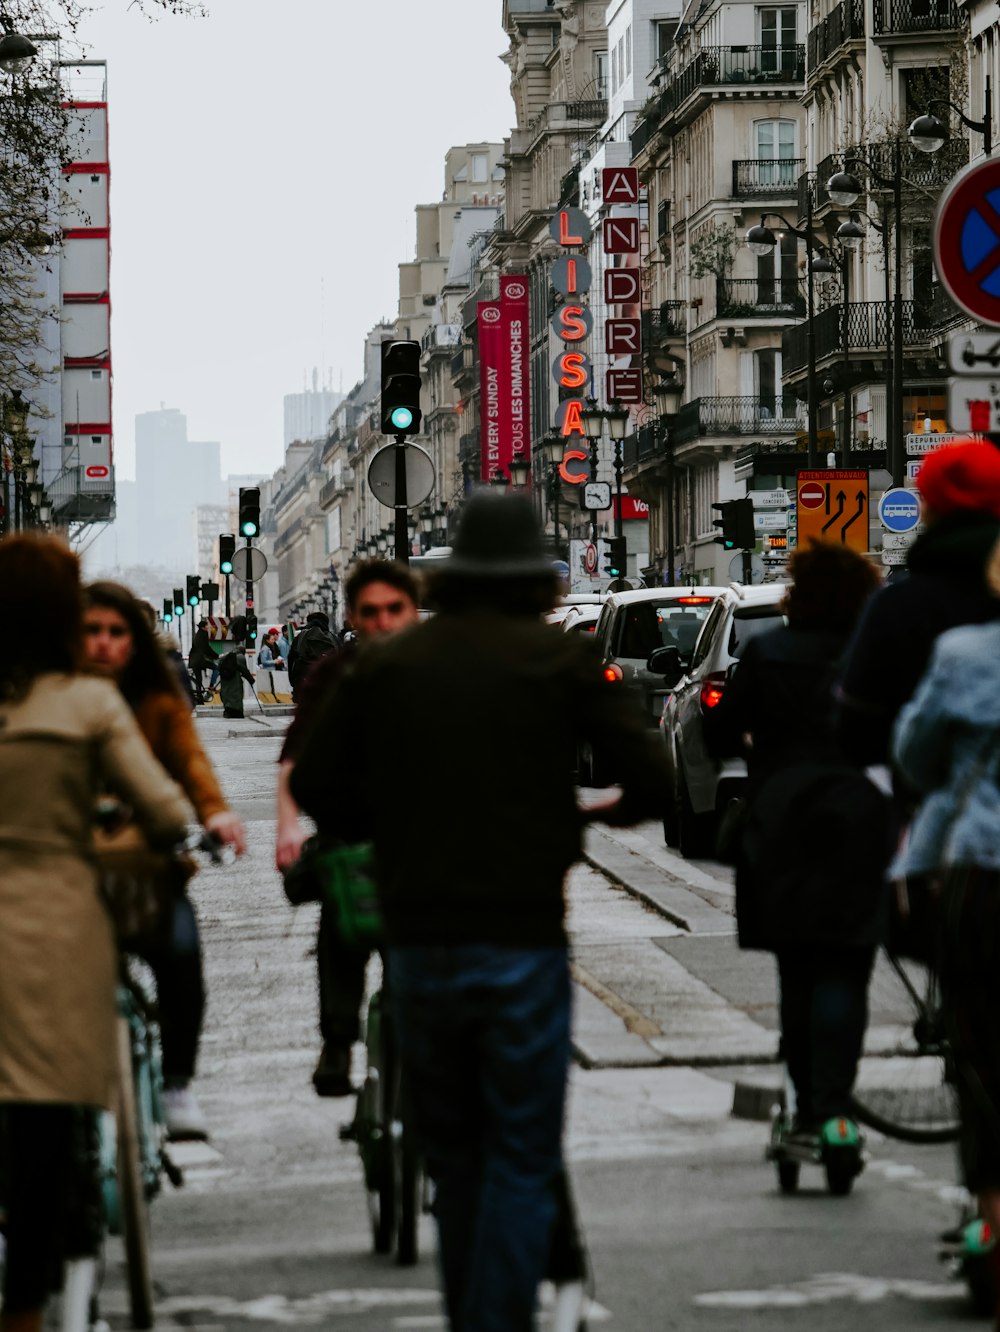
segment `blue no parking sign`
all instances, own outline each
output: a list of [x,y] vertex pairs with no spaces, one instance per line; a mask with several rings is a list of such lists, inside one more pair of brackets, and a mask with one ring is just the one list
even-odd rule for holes
[[912,489],[894,488],[884,493],[878,504],[878,516],[883,527],[894,533],[905,533],[913,531],[919,523],[920,517],[919,497]]

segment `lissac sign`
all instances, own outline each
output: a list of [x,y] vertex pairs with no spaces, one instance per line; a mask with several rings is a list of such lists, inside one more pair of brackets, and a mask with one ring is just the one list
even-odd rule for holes
[[[566,252],[554,262],[550,276],[553,288],[564,298],[550,325],[563,345],[553,363],[553,374],[559,388],[569,394],[559,403],[554,424],[567,444],[559,474],[570,484],[580,484],[588,479],[589,471],[575,466],[589,462],[589,451],[572,445],[586,441],[583,419],[584,398],[593,391],[593,367],[585,345],[593,331],[593,314],[585,299],[590,292],[593,276],[589,260],[575,252],[589,245],[592,235],[591,223],[582,209],[567,208],[552,216],[549,235]],[[605,349],[610,358],[630,357],[634,365],[609,368],[605,379],[606,401],[629,404],[643,401],[641,361],[642,342],[641,323],[638,318],[614,317],[604,321]],[[621,315],[627,307],[640,305],[641,289],[638,267],[607,267],[603,273],[605,303]],[[640,228],[638,215],[606,217],[602,222],[602,249],[609,256],[639,256]],[[602,173],[602,196],[605,204],[639,204],[638,171],[634,168],[605,168]]]

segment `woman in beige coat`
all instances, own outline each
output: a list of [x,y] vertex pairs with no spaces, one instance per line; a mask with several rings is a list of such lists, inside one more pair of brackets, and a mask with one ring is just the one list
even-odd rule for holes
[[68,1189],[74,1167],[72,1148],[73,1106],[111,1107],[115,1077],[115,1008],[116,954],[110,923],[98,893],[98,875],[91,849],[95,792],[108,786],[129,802],[152,843],[166,847],[183,837],[189,812],[184,796],[152,756],[124,701],[110,683],[76,673],[82,652],[82,607],[77,558],[54,538],[24,535],[0,541],[0,615],[3,623],[19,625],[0,661],[0,1109],[3,1119],[6,1238],[2,1332],[36,1332],[66,1226]]

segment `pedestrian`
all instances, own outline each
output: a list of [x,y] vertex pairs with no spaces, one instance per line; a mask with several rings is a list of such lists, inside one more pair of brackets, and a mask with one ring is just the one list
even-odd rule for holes
[[236,640],[233,648],[219,658],[220,692],[224,717],[233,719],[244,718],[243,697],[243,680],[247,681],[253,687],[254,677],[249,670],[243,640],[241,638]]
[[[937,904],[936,955],[960,1112],[960,1149],[965,1188],[978,1199],[980,1215],[995,1236],[1000,1233],[1000,1030],[994,1005],[1000,964],[1000,745],[1000,619],[989,623],[952,628],[937,639],[926,674],[899,716],[893,743],[893,758],[906,785],[921,796],[908,837],[891,870],[895,878],[923,877],[932,884]],[[988,587],[1000,598],[1000,551],[997,547],[987,572]],[[994,1244],[991,1256],[998,1295],[996,1327],[1000,1329],[1000,1249]]]
[[287,659],[290,683],[294,697],[311,664],[327,653],[336,649],[338,644],[329,627],[329,617],[325,612],[313,611],[307,615],[305,627],[294,639]]
[[278,651],[285,664],[285,668],[288,669],[289,658],[290,654],[290,640],[288,634],[288,625],[281,625],[277,641]]
[[984,572],[988,557],[1000,533],[1000,450],[988,443],[965,441],[944,445],[927,455],[918,472],[923,530],[907,552],[908,578],[884,587],[866,607],[845,657],[838,688],[837,732],[842,744],[859,763],[888,764],[891,729],[902,706],[911,697],[926,668],[936,637],[950,627],[987,622],[1000,616],[1000,605],[986,587]]
[[[158,650],[136,597],[126,588],[113,582],[96,582],[85,588],[84,639],[87,665],[91,672],[117,684],[152,752],[185,791],[204,829],[242,854],[245,849],[245,832],[241,820],[228,806],[211,763],[199,739],[192,716]],[[196,916],[188,895],[182,890],[173,897],[171,912],[154,939],[141,950],[156,976],[161,1035],[165,1117],[169,1134],[178,1137],[207,1137],[206,1121],[190,1085],[194,1076],[205,1002],[200,941]]]
[[[333,903],[324,900],[321,905],[317,950],[322,1050],[311,1081],[320,1096],[346,1096],[354,1091],[350,1079],[351,1049],[359,1034],[359,1015],[369,951],[350,946],[342,937]],[[296,710],[279,758],[277,812],[276,866],[281,873],[296,863],[307,835],[301,823],[299,809],[288,788],[294,759],[349,664],[356,658],[356,643],[321,656],[305,675],[296,694]],[[349,624],[356,626],[359,642],[369,642],[404,629],[418,622],[418,581],[405,565],[374,558],[355,564],[344,586]]]
[[279,669],[278,660],[275,654],[276,642],[276,633],[272,629],[264,637],[258,650],[257,665],[260,670],[272,671]]
[[587,645],[541,621],[558,597],[559,582],[527,499],[480,493],[467,501],[452,553],[427,591],[436,614],[408,631],[364,648],[312,727],[291,776],[291,793],[326,835],[372,843],[387,941],[387,966],[401,1057],[416,1128],[434,1182],[445,1299],[451,1328],[490,1332],[527,1332],[533,1325],[537,1286],[549,1261],[561,1160],[561,1135],[568,1063],[570,990],[564,919],[563,878],[580,853],[584,816],[577,807],[573,772],[578,743],[591,740],[613,759],[623,790],[600,808],[599,816],[624,825],[659,813],[665,799],[665,773],[632,694],[605,681]]
[[280,630],[276,627],[272,627],[268,632],[267,636],[271,641],[271,645],[272,653],[275,659],[275,665],[274,669],[283,671],[287,669],[287,642],[285,652],[282,652],[280,644]]
[[205,699],[203,673],[207,670],[211,672],[215,664],[215,656],[210,644],[207,619],[203,618],[199,620],[188,657],[188,664],[195,686],[195,696],[198,703],[203,703]]
[[867,1022],[867,990],[876,948],[884,932],[888,901],[882,878],[889,850],[886,800],[859,768],[852,768],[834,735],[832,687],[839,662],[858,617],[880,582],[875,566],[846,546],[816,542],[796,551],[789,561],[790,586],[783,601],[786,623],[750,639],[719,703],[704,716],[705,744],[718,756],[745,754],[748,767],[746,816],[736,853],[736,903],[740,947],[773,951],[777,961],[782,1052],[796,1096],[792,1136],[820,1140],[831,1122],[851,1119],[851,1096]]
[[55,538],[23,533],[0,541],[0,609],[7,623],[28,625],[45,605],[45,632],[13,635],[0,661],[0,1101],[4,1122],[0,1145],[6,1251],[3,1278],[2,1332],[38,1332],[54,1276],[63,1258],[93,1260],[92,1238],[74,1233],[69,1197],[80,1170],[74,1150],[74,1108],[115,1109],[117,956],[110,918],[102,905],[92,846],[95,780],[128,802],[151,845],[167,849],[183,836],[189,809],[182,793],[152,755],[126,703],[109,683],[82,673],[82,605],[78,560]]

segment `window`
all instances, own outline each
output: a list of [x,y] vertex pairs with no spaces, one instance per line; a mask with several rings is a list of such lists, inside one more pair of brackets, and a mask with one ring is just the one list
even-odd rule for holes
[[472,180],[479,183],[486,182],[488,175],[488,163],[486,154],[473,154],[472,159]]
[[774,308],[784,306],[792,307],[797,305],[798,289],[798,238],[790,232],[784,232],[779,234],[779,245],[766,255],[757,257],[757,284],[756,305]]
[[609,53],[605,51],[599,51],[594,54],[594,79],[599,99],[606,99],[608,94],[608,75]]
[[665,60],[673,46],[673,40],[677,25],[677,19],[662,21],[656,21],[654,25],[655,31],[653,48],[657,61]]
[[793,120],[767,120],[757,122],[755,127],[756,155],[760,185],[775,188],[792,187],[796,184],[794,167],[796,126]]
[[764,8],[759,10],[760,26],[761,68],[764,73],[794,73],[797,58],[796,45],[796,11],[794,7]]
[[632,68],[632,27],[630,23],[626,30],[625,37],[625,76],[630,75]]

